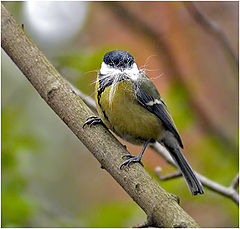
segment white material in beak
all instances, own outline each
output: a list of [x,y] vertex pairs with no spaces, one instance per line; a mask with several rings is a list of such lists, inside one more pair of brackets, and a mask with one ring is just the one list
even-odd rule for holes
[[131,68],[124,69],[123,71],[120,69],[116,67],[112,67],[108,65],[103,62],[102,63],[100,71],[100,74],[107,75],[123,74],[124,73],[128,75],[128,77],[132,79],[132,80],[136,80],[138,78],[139,70],[136,63],[133,64]]

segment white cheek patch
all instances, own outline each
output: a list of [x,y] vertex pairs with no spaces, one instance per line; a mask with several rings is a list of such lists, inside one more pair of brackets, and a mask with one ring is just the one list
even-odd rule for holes
[[162,104],[162,101],[157,99],[153,100],[155,101],[151,101],[147,103],[146,104],[146,105],[151,106],[153,106],[155,104]]
[[112,67],[108,65],[103,62],[102,63],[100,71],[100,74],[106,75],[111,74],[112,74],[112,75],[121,73],[121,71],[119,69],[115,68]]
[[135,62],[132,66],[132,68],[124,70],[124,71],[128,76],[131,80],[136,81],[138,79],[139,75],[139,70],[136,63]]

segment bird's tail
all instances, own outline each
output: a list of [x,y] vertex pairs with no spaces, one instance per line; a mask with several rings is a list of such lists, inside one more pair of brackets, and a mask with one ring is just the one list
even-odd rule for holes
[[168,150],[169,151],[171,156],[174,160],[175,161],[178,168],[179,168],[187,183],[190,191],[193,195],[202,194],[204,193],[202,185],[195,175],[195,173],[189,164],[179,148],[177,147],[168,147],[165,145]]

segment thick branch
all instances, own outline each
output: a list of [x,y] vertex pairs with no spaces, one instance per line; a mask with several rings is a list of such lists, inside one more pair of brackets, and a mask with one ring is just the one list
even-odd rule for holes
[[148,217],[148,221],[153,225],[159,227],[198,227],[197,223],[181,208],[171,194],[167,193],[147,172],[141,165],[137,164],[132,165],[131,168],[126,167],[123,171],[119,169],[122,162],[122,156],[128,153],[126,150],[104,127],[99,126],[83,129],[82,127],[85,120],[93,113],[77,95],[73,91],[69,85],[49,62],[36,46],[25,34],[21,27],[16,24],[14,19],[7,11],[2,4],[2,16],[1,20],[2,26],[1,35],[2,47],[35,88],[41,96],[55,112],[67,125],[72,131],[85,145],[100,163],[125,190],[131,197],[146,213]]

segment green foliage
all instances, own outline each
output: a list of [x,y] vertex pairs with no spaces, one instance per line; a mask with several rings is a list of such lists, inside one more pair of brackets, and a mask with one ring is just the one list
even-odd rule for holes
[[189,128],[194,124],[195,120],[195,116],[192,109],[189,105],[188,100],[188,96],[186,90],[180,84],[176,83],[172,83],[167,92],[164,96],[164,100],[165,100],[170,112],[179,131],[182,130]]
[[143,223],[146,215],[139,208],[136,204],[123,201],[124,202],[116,201],[110,201],[112,202],[108,202],[100,203],[96,205],[89,211],[87,216],[86,217],[88,222],[86,226],[87,227],[95,228],[96,227],[108,227],[112,228],[117,227],[124,227],[131,226],[135,224],[142,218]]
[[83,92],[87,94],[91,94],[94,90],[94,88],[96,76],[100,67],[100,64],[104,55],[106,50],[102,50],[90,53],[78,51],[79,52],[73,52],[63,56],[57,57],[56,59],[58,62],[58,69],[62,70],[65,69],[69,70],[69,75],[71,71],[71,79],[76,87]]
[[20,191],[17,191],[11,188],[6,188],[6,190],[2,190],[2,227],[28,227],[29,223],[29,220],[31,216],[31,203],[27,198],[22,195]]
[[17,114],[6,109],[3,109],[2,114],[2,176],[2,227],[23,227],[28,225],[28,221],[31,214],[31,203],[23,194],[26,186],[26,182],[24,178],[19,169],[19,154],[23,148],[28,149],[33,148],[34,142],[33,137],[23,133],[19,134],[19,130],[20,125],[18,117],[20,117]]
[[[102,61],[105,54],[107,52],[118,48],[114,47],[110,48],[106,47],[93,52],[79,51],[81,50],[70,52],[61,56],[56,57],[55,60],[57,63],[57,69],[64,72],[63,75],[79,89],[79,90],[88,95],[93,95],[95,84],[96,76],[101,66]],[[118,49],[125,49],[120,47]]]
[[225,144],[215,137],[206,135],[207,136],[202,137],[194,147],[194,154],[200,155],[198,164],[201,165],[201,170],[206,171],[208,177],[215,180],[220,183],[229,186],[232,181],[233,177],[235,177],[238,171],[238,155],[235,150],[228,147]]

